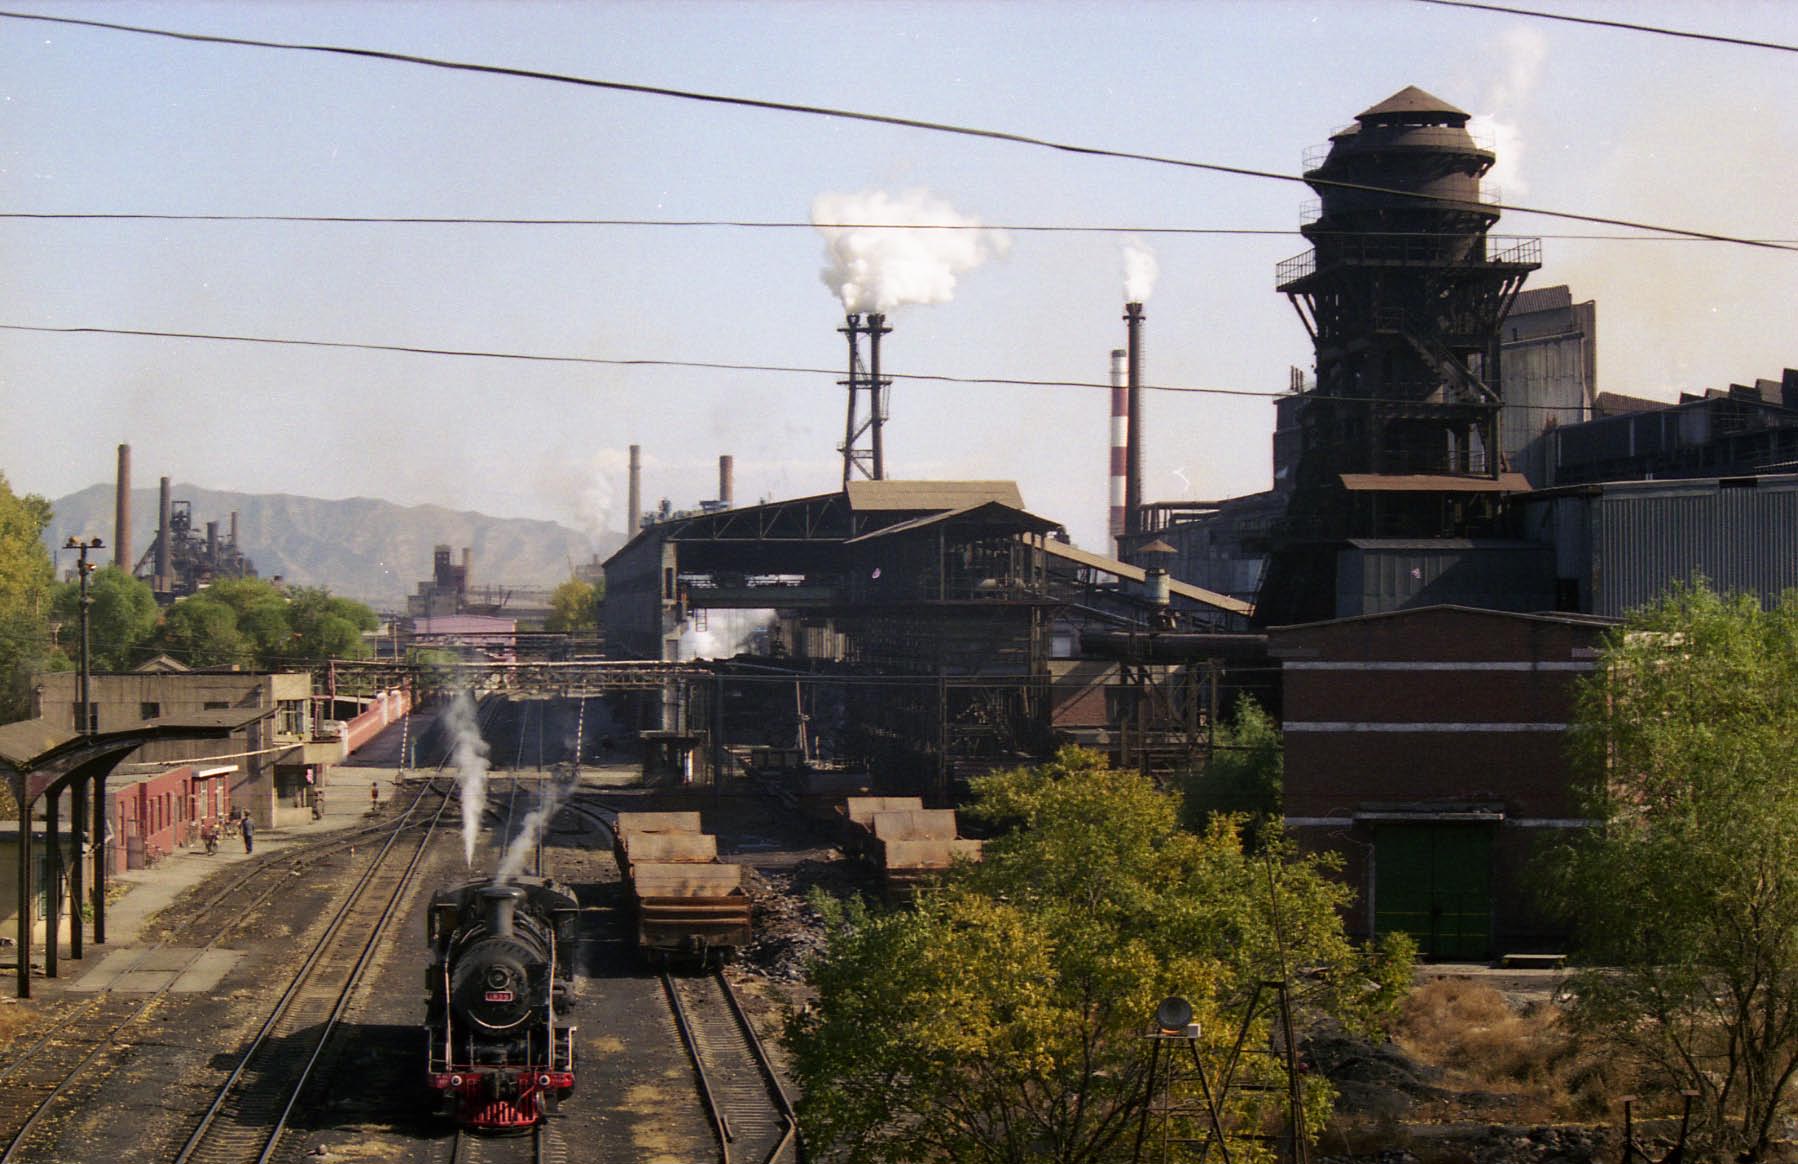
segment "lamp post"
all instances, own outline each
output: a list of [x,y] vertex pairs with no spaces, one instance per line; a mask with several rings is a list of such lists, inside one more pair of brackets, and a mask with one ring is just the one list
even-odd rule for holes
[[[88,583],[95,567],[88,559],[88,551],[105,548],[100,537],[84,540],[70,536],[64,547],[78,551],[80,651],[79,656],[79,694],[80,706],[78,734],[88,737],[94,729],[91,695],[89,613],[93,602]],[[70,882],[71,920],[71,957],[79,960],[83,955],[83,926],[81,910],[85,893],[81,847],[87,827],[88,798],[85,783],[78,781],[73,789],[71,832],[76,851]],[[104,889],[104,776],[97,777],[93,807],[95,820],[92,831],[95,859],[95,942],[104,944],[103,899]],[[56,886],[53,880],[50,895],[54,896]]]
[[93,733],[90,684],[91,680],[89,649],[89,612],[93,602],[89,589],[89,578],[95,567],[88,559],[88,551],[105,547],[100,537],[84,540],[71,536],[66,540],[64,548],[78,550],[80,651],[79,655],[80,677],[79,696],[81,705],[77,732],[84,737]]

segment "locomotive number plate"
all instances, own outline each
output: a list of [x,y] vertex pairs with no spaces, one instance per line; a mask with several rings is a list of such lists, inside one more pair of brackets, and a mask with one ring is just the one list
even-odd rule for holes
[[514,1000],[514,992],[507,990],[485,991],[484,1001],[494,1003],[510,1002]]

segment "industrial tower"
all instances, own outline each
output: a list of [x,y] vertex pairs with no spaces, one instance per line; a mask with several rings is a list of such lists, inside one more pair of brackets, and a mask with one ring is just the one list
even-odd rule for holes
[[1362,112],[1307,159],[1306,179],[1321,199],[1302,231],[1314,248],[1277,266],[1277,288],[1289,297],[1315,343],[1316,385],[1300,397],[1297,457],[1287,514],[1272,533],[1256,619],[1267,626],[1333,617],[1337,552],[1349,538],[1458,538],[1482,533],[1507,487],[1499,450],[1500,323],[1528,273],[1540,266],[1540,241],[1528,238],[1496,251],[1486,237],[1500,213],[1480,181],[1496,158],[1466,131],[1469,114],[1413,86]]

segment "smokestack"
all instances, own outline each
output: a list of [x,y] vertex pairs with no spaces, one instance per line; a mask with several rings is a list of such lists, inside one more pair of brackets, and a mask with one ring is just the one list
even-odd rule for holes
[[1129,434],[1128,424],[1127,353],[1125,349],[1113,349],[1110,354],[1111,403],[1109,465],[1109,514],[1108,529],[1114,553],[1119,550],[1118,540],[1126,531],[1126,487]]
[[642,512],[641,499],[641,472],[640,447],[633,443],[629,448],[628,493],[627,528],[625,532],[627,540],[635,535],[641,527]]
[[872,480],[884,480],[883,424],[886,417],[885,391],[886,386],[881,377],[880,358],[881,336],[892,330],[884,324],[884,314],[870,313],[867,317],[868,333],[870,337],[870,357],[869,370],[872,454]]
[[158,535],[156,547],[154,591],[166,593],[172,589],[171,572],[171,534],[172,514],[171,479],[164,475],[160,478]]
[[238,511],[230,511],[229,526],[230,546],[235,551],[239,544],[239,516]]
[[207,538],[207,552],[208,564],[216,571],[220,560],[218,535],[219,523],[215,520],[206,522]]
[[130,489],[131,466],[130,445],[121,443],[117,448],[117,473],[115,503],[115,530],[113,542],[114,554],[114,565],[127,572],[133,568],[130,543],[131,521],[131,508]]
[[472,578],[472,547],[464,547],[462,551],[462,579],[464,592],[468,591]]
[[728,454],[719,456],[719,500],[724,508],[730,508],[733,503],[733,457]]
[[1144,437],[1141,415],[1141,329],[1143,310],[1141,302],[1126,303],[1124,319],[1127,325],[1127,455],[1125,493],[1125,526],[1127,534],[1140,532],[1142,527],[1142,461]]

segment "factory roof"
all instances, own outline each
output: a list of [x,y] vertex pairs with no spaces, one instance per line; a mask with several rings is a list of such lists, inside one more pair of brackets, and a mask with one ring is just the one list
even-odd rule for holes
[[[1112,558],[1049,539],[1044,539],[1040,544],[1044,551],[1052,556],[1133,582],[1145,582],[1147,575],[1144,569]],[[1216,609],[1246,617],[1253,613],[1252,605],[1235,598],[1170,578],[1168,582],[1169,592]]]
[[1509,472],[1500,474],[1497,479],[1434,474],[1341,474],[1340,479],[1344,488],[1352,492],[1424,492],[1519,493],[1532,490],[1527,478],[1522,473]]
[[1357,115],[1357,120],[1382,118],[1393,115],[1415,113],[1441,113],[1458,117],[1464,121],[1471,115],[1451,104],[1415,86],[1409,86]]
[[965,518],[972,518],[992,524],[1002,524],[1008,531],[1046,533],[1060,527],[1054,522],[1002,502],[988,501],[981,503],[912,518],[847,540],[846,544],[854,544],[904,533]]
[[1021,493],[1014,481],[920,481],[881,480],[877,481],[850,481],[844,489],[851,509],[860,512],[942,510],[961,509],[987,502],[997,502],[1015,509],[1024,509]]

